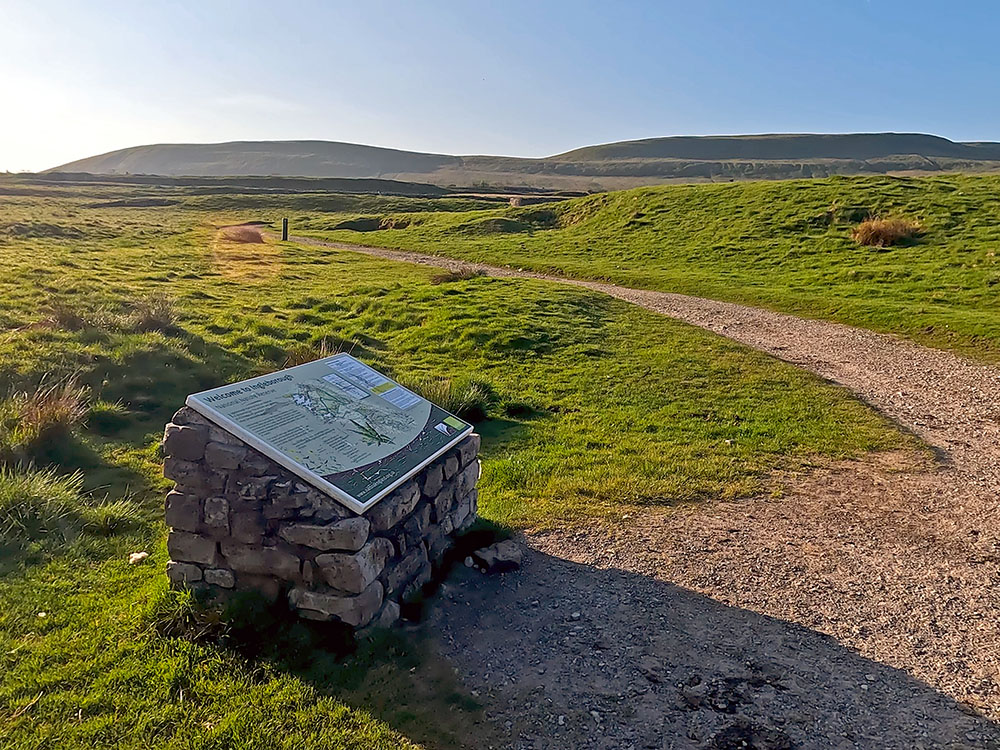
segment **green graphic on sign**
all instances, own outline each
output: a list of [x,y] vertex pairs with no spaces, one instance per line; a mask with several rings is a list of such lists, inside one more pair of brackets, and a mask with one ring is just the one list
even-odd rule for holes
[[340,354],[278,372],[188,396],[186,404],[358,513],[363,512],[470,432],[473,427],[347,354]]

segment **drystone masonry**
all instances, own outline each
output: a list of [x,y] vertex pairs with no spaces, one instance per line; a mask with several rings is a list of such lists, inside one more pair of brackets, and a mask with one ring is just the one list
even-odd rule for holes
[[304,619],[339,621],[351,627],[388,626],[399,617],[400,605],[418,596],[458,534],[469,528],[476,518],[480,436],[472,434],[360,516],[186,406],[175,413],[163,436],[164,475],[176,483],[165,502],[169,555],[168,574],[173,586],[207,590],[221,598],[234,591],[256,591],[274,602],[281,596]]

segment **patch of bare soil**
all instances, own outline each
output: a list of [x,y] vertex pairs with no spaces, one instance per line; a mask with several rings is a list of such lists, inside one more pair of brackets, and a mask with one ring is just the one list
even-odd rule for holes
[[1000,748],[1000,369],[885,335],[729,303],[546,276],[404,252],[318,242],[396,260],[578,284],[711,330],[791,362],[847,388],[934,448],[937,458],[894,454],[835,464],[797,476],[775,477],[781,494],[647,513],[611,526],[533,535],[524,571],[493,580],[462,569],[431,616],[428,633],[440,632],[440,649],[483,700],[494,723],[516,748]]

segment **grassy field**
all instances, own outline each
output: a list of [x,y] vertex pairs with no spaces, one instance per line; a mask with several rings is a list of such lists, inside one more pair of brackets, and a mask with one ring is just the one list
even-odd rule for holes
[[[449,379],[476,383],[485,407],[481,515],[489,521],[523,529],[615,518],[640,508],[737,496],[761,489],[771,469],[900,446],[905,440],[890,425],[837,388],[722,339],[590,292],[537,282],[476,278],[433,284],[434,270],[294,244],[239,244],[223,239],[219,225],[304,210],[318,226],[348,214],[416,214],[416,208],[454,211],[429,213],[425,231],[468,220],[477,203],[315,195],[233,196],[180,190],[0,186],[0,464],[0,733],[6,747],[363,748],[408,746],[461,747],[486,737],[478,708],[424,642],[398,633],[343,658],[323,643],[324,632],[304,625],[266,624],[259,633],[225,633],[208,622],[201,637],[192,637],[190,602],[165,590],[161,476],[157,445],[163,424],[187,393],[274,369],[339,347],[408,380]],[[86,411],[80,425],[59,433],[31,433],[24,393],[71,376]],[[25,459],[56,472],[27,496]],[[80,507],[50,523],[41,511],[57,501]],[[128,553],[150,551],[144,564],[128,565]],[[59,480],[78,471],[80,484]]]
[[[944,176],[917,178],[835,178],[820,180],[660,187],[597,195],[544,206],[412,215],[379,214],[397,229],[361,232],[337,229],[350,215],[320,215],[308,211],[292,218],[294,230],[333,239],[408,249],[628,285],[754,304],[805,316],[823,318],[903,335],[932,346],[952,349],[995,361],[1000,359],[1000,266],[996,254],[1000,241],[1000,176]],[[911,242],[887,248],[864,247],[851,240],[851,229],[868,216],[900,217],[918,221],[922,232]]]

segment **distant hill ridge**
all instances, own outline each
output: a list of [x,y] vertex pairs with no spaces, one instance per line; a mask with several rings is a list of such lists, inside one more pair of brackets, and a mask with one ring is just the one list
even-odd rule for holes
[[170,176],[276,176],[393,179],[447,185],[505,184],[544,187],[621,187],[662,182],[749,179],[773,179],[867,173],[1000,170],[1000,143],[982,142],[962,143],[931,135],[903,133],[864,133],[856,134],[786,134],[730,136],[677,136],[626,141],[590,146],[543,158],[476,155],[461,156],[425,153],[329,141],[238,141],[214,144],[156,144],[123,149],[61,165],[50,171],[102,174],[150,174]]

